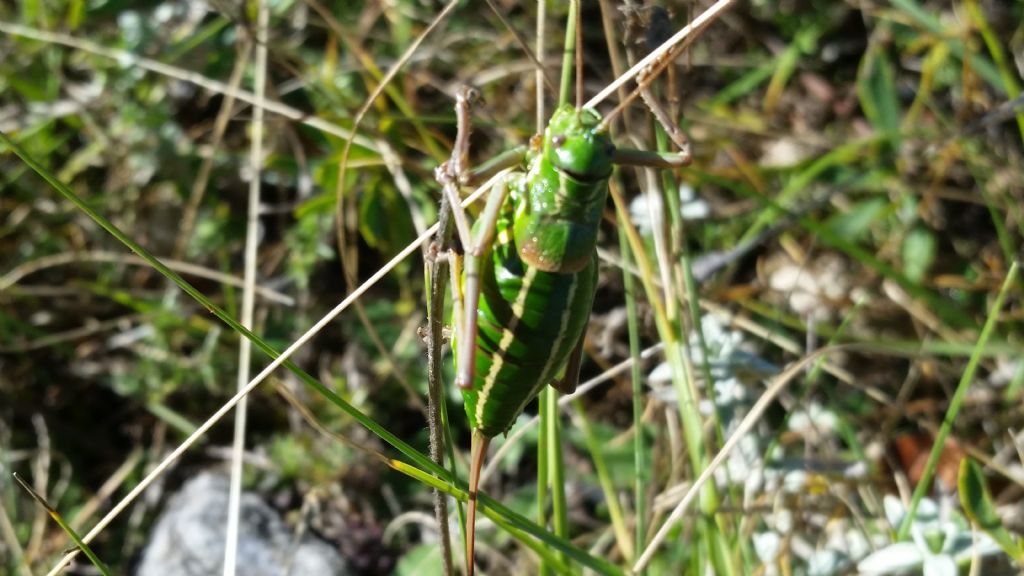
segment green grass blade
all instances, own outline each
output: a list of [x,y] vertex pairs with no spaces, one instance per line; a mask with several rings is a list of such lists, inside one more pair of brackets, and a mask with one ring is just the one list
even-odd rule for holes
[[[547,440],[549,430],[542,420],[538,427],[537,456],[536,490],[535,505],[537,523],[542,526],[547,526],[547,511],[549,464],[548,456],[549,444]],[[538,399],[538,417],[542,419],[547,412],[548,395],[541,393]],[[542,561],[538,572],[539,576],[546,576],[551,573],[551,568],[546,562]]]
[[547,430],[546,438],[547,444],[548,468],[548,474],[550,482],[552,507],[552,522],[555,534],[562,538],[568,538],[569,529],[568,524],[568,506],[566,501],[564,467],[562,447],[561,424],[561,417],[558,405],[558,392],[553,387],[547,386],[542,393],[545,397],[545,410],[542,414],[542,424]]
[[898,147],[901,113],[896,86],[895,69],[884,47],[874,42],[862,58],[857,85],[858,97],[866,116],[877,130],[888,135],[892,138],[887,144]]
[[994,329],[1006,297],[1017,276],[1018,263],[1014,261],[990,311],[985,324],[955,392],[940,428],[935,438],[933,447],[928,459],[923,473],[914,491],[909,507],[897,533],[897,540],[903,540],[908,536],[910,528],[921,500],[930,489],[933,478],[945,445],[945,441],[951,430],[966,393],[972,382],[984,349]]
[[[1020,93],[1020,87],[1017,80],[1016,73],[1012,68],[1003,50],[1000,42],[993,32],[976,0],[966,0],[965,4],[967,11],[981,35],[998,71],[1009,100],[1015,99]],[[1022,141],[1024,141],[1024,113],[1018,110],[1015,115]]]
[[[619,233],[620,250],[623,262],[623,283],[626,296],[627,324],[630,354],[632,361],[630,376],[631,380],[632,412],[634,431],[634,514],[635,530],[634,550],[638,551],[643,549],[646,543],[646,515],[645,496],[646,486],[650,472],[646,462],[645,447],[642,420],[644,396],[640,359],[639,325],[636,298],[635,280],[629,271],[632,266],[631,250],[625,234],[620,228]],[[641,571],[641,576],[647,571]]]
[[[94,210],[81,198],[43,166],[37,162],[22,148],[7,135],[0,131],[0,139],[31,168],[80,210],[119,241],[142,258],[161,274],[173,282],[206,309],[230,326],[234,331],[247,338],[272,358],[277,358],[280,354],[256,335],[247,329],[148,251],[125,234],[107,219]],[[421,468],[431,469],[432,462],[429,458],[402,441],[357,409],[338,397],[335,403],[351,416],[416,463]],[[325,395],[334,395],[329,390],[289,360],[282,364],[294,373],[307,384],[312,386]]]
[[53,520],[65,531],[75,544],[87,557],[103,576],[111,576],[105,565],[69,524],[67,524],[59,513],[39,494],[26,482],[17,474],[17,473],[13,473],[13,477],[46,511]]
[[1003,550],[1019,564],[1024,564],[1024,541],[1019,541],[1013,537],[1007,529],[1003,526],[985,482],[984,475],[979,465],[972,458],[964,458],[961,462],[958,477],[958,490],[963,508],[969,519],[998,543]]
[[610,473],[601,449],[601,443],[591,427],[584,407],[581,401],[575,400],[574,405],[578,419],[579,426],[585,438],[605,499],[617,544],[627,563],[632,563],[634,556],[634,549]]

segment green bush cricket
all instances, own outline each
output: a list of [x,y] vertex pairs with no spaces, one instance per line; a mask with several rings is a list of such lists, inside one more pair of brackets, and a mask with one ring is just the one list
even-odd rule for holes
[[[464,268],[459,257],[453,258],[453,351],[457,367],[456,382],[463,394],[466,413],[473,430],[467,526],[467,573],[473,575],[474,525],[480,472],[490,438],[508,431],[527,404],[549,383],[562,392],[571,392],[576,385],[584,338],[597,282],[596,242],[607,196],[607,188],[614,164],[672,167],[686,166],[690,159],[688,150],[670,155],[615,148],[602,117],[596,110],[563,104],[554,112],[543,135],[535,137],[525,155],[525,171],[511,172],[491,190],[486,207],[471,230],[460,207],[457,184],[468,180],[465,169],[468,144],[468,110],[472,92],[461,91],[456,108],[460,128],[451,160],[438,169],[437,176],[444,189],[466,255]],[[670,133],[682,133],[674,126]]]

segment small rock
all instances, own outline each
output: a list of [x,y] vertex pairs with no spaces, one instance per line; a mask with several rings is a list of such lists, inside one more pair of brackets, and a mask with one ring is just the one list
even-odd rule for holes
[[[204,472],[189,481],[170,500],[154,527],[136,574],[140,576],[216,576],[221,574],[223,567],[228,501],[229,480],[225,475],[214,472]],[[252,493],[242,492],[236,575],[241,576],[325,575],[343,576],[348,573],[343,559],[332,546],[308,534],[295,542],[293,530],[284,523],[277,512]]]

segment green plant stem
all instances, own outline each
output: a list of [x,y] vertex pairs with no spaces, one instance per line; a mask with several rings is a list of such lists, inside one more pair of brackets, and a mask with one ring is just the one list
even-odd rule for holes
[[[547,453],[549,446],[547,439],[548,435],[548,429],[546,425],[548,396],[542,392],[539,398],[538,416],[540,420],[538,431],[537,454],[536,499],[536,519],[539,526],[547,527],[547,522],[548,469],[549,470]],[[551,570],[547,563],[542,561],[538,571],[541,576],[549,575]]]
[[[1015,73],[1008,62],[1007,58],[998,39],[993,32],[976,0],[964,0],[967,11],[981,35],[998,71],[1009,100],[1014,100],[1020,93],[1020,87],[1017,81]],[[1015,115],[1022,141],[1024,141],[1024,113],[1017,111]]]
[[617,544],[627,563],[632,563],[634,556],[634,549],[610,473],[603,454],[600,441],[590,425],[585,409],[581,401],[577,399],[573,403],[578,418],[579,426],[585,437],[605,499]]
[[566,104],[569,100],[569,95],[571,91],[575,58],[576,42],[577,15],[580,8],[578,0],[571,0],[569,4],[564,44],[562,68],[559,93],[559,106]]
[[[628,210],[613,178],[609,183],[609,193],[615,205],[620,227],[625,233],[636,258],[645,292],[652,307],[658,332],[665,345],[665,354],[676,393],[684,439],[693,473],[699,476],[707,467],[709,462],[706,452],[703,418],[698,409],[696,391],[692,389],[687,373],[678,334],[672,330],[665,309],[654,283],[654,275],[651,264],[643,250],[643,242],[635,228],[628,220]],[[713,517],[719,506],[720,499],[717,487],[712,483],[706,483],[700,491],[700,510],[706,516],[700,522],[701,534],[717,574],[727,575],[735,572],[729,552],[733,547],[719,528]]]
[[546,438],[547,442],[548,474],[550,482],[552,506],[552,523],[555,535],[567,540],[569,532],[561,435],[561,416],[558,407],[558,392],[553,387],[549,386],[541,393],[546,396],[545,405],[545,413],[543,425],[547,428]]
[[[639,551],[645,547],[646,507],[645,489],[650,472],[646,464],[645,448],[642,419],[644,398],[640,360],[640,348],[638,318],[636,300],[636,284],[633,276],[629,271],[632,267],[632,253],[625,232],[619,228],[619,241],[623,264],[623,278],[627,315],[627,327],[629,340],[630,356],[632,360],[631,373],[631,385],[634,434],[633,442],[634,448],[634,507],[635,521],[634,550]],[[647,571],[643,571],[637,576],[643,576]]]

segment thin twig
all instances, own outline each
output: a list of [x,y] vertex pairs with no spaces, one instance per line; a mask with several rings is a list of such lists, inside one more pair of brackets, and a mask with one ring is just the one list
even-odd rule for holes
[[[430,458],[444,468],[444,439],[441,409],[442,409],[444,389],[442,364],[443,316],[447,276],[446,259],[437,252],[450,246],[453,232],[451,216],[452,212],[447,195],[442,195],[438,220],[438,230],[434,240],[432,254],[426,258],[430,285],[427,319],[426,343],[428,355],[427,375],[428,379],[428,418],[430,441]],[[443,562],[446,576],[453,574],[453,566],[448,515],[447,496],[436,488],[433,493],[435,517],[438,528]]]
[[[543,50],[538,50],[536,54],[530,49],[529,45],[519,32],[512,25],[504,14],[492,0],[485,0],[485,2],[502,24],[513,36],[517,45],[535,67],[537,80],[539,85],[538,90],[543,94],[543,88],[547,88],[553,96],[555,93],[555,86],[547,75],[543,65],[540,60],[543,56]],[[543,14],[538,14],[538,23],[543,21]],[[538,35],[538,39],[542,36]]]
[[[42,414],[34,413],[31,420],[37,437],[38,448],[32,462],[32,466],[34,490],[45,497],[50,483],[50,469],[52,460],[51,441],[48,428]],[[31,526],[31,535],[26,550],[27,557],[32,558],[39,556],[45,533],[47,511],[38,507]]]
[[30,341],[0,347],[0,354],[11,354],[28,352],[75,341],[109,330],[115,329],[125,324],[129,324],[146,318],[146,314],[131,314],[99,322],[91,321],[83,326],[60,332],[45,335]]
[[[251,124],[250,167],[251,178],[249,187],[244,268],[245,286],[243,290],[241,324],[249,330],[253,329],[255,300],[254,293],[259,240],[259,210],[263,156],[264,109],[262,105],[266,90],[267,50],[266,46],[269,11],[265,0],[259,0],[258,6],[254,79],[254,93],[257,99]],[[241,501],[241,490],[247,416],[248,396],[243,396],[239,401],[235,415],[233,437],[223,575],[234,576],[236,567]],[[251,341],[247,338],[241,338],[239,344],[237,386],[239,390],[243,389],[249,379],[251,364]]]
[[0,498],[0,535],[12,559],[17,563],[21,576],[32,576],[33,574],[29,565],[23,549],[19,541],[12,522],[3,504],[3,498]]
[[129,455],[121,465],[115,470],[92,496],[78,509],[76,514],[69,522],[76,530],[81,528],[82,524],[91,518],[94,513],[119,489],[123,486],[129,475],[134,472],[142,458],[144,453],[141,447],[136,447]]

